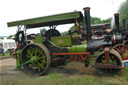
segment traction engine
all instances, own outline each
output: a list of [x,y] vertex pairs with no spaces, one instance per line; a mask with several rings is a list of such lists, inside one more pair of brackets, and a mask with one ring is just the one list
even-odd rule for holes
[[[91,27],[90,18],[90,8],[87,7],[83,9],[84,11],[84,15],[79,11],[67,13],[54,15],[50,16],[36,18],[18,21],[13,22],[9,22],[8,25],[10,27],[15,26],[19,26],[17,34],[18,38],[17,39],[17,45],[16,56],[18,57],[17,62],[18,60],[17,68],[22,67],[24,68],[24,70],[31,74],[36,75],[42,75],[46,73],[50,67],[54,67],[62,65],[66,65],[69,62],[82,62],[86,65],[84,66],[89,66],[89,60],[90,60],[88,55],[92,54],[102,47],[105,47],[104,51],[100,53],[97,57],[95,61],[95,66],[97,70],[103,72],[107,74],[115,74],[119,72],[120,72],[123,67],[122,65],[122,61],[120,53],[114,49],[109,48],[114,44],[113,41],[122,41],[118,39],[120,38],[116,38],[117,36],[114,38],[111,37],[113,36],[107,35],[102,39],[98,39],[96,40],[92,39]],[[26,30],[27,29],[40,27],[44,27],[45,26],[49,26],[50,28],[45,34],[41,35],[42,34],[37,35],[33,42],[28,44],[24,34],[25,34]],[[57,25],[67,24],[71,24],[69,23],[75,23],[75,31],[71,33],[69,33],[69,35],[62,36],[60,32],[56,29]],[[85,39],[83,39],[80,33],[80,27],[82,27],[87,30],[87,35]],[[20,30],[22,25],[24,26],[25,30],[24,32]],[[82,23],[84,24],[79,24]]]

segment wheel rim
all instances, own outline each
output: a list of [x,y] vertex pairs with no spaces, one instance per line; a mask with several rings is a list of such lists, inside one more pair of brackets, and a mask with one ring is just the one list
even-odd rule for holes
[[45,73],[49,67],[49,62],[50,62],[48,58],[49,58],[46,54],[45,50],[47,50],[38,45],[33,44],[28,46],[23,50],[23,51],[21,60],[23,64],[24,63],[28,61],[32,61],[31,62],[23,66],[26,71],[35,75],[41,75]]
[[[121,63],[119,58],[114,55],[115,54],[110,53],[109,56],[109,64],[112,65],[117,66],[121,66]],[[106,74],[116,74],[122,69],[109,68],[100,68],[96,67],[97,70]],[[102,54],[99,56],[98,57],[96,60],[96,63],[102,64],[106,64],[106,60],[104,52],[103,54]]]
[[113,49],[115,49],[121,56],[122,60],[124,60],[128,59],[128,47],[127,46],[122,44],[119,44],[113,47]]

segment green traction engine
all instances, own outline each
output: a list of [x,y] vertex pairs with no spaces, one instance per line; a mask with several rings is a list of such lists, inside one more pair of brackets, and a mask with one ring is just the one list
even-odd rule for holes
[[[35,18],[24,20],[19,21],[11,22],[8,23],[8,27],[17,26],[18,26],[18,31],[16,35],[16,39],[17,47],[15,54],[17,58],[17,68],[23,67],[25,71],[33,75],[42,75],[46,73],[50,67],[54,67],[58,66],[65,65],[69,62],[83,62],[87,68],[89,65],[89,57],[88,55],[92,54],[96,51],[101,48],[104,48],[103,52],[100,53],[97,57],[95,61],[95,66],[98,71],[103,72],[107,74],[112,73],[116,73],[120,72],[123,67],[122,64],[122,60],[120,55],[116,50],[109,48],[111,47],[113,43],[112,44],[113,39],[112,36],[106,35],[103,39],[93,40],[92,37],[91,29],[90,24],[90,8],[86,7],[88,8],[84,8],[84,17],[83,14],[79,11],[78,11],[67,13],[60,14],[49,16]],[[44,27],[49,25],[50,29],[49,30],[44,33],[46,34],[41,33],[36,36],[31,42],[27,40],[26,34],[26,30],[33,28]],[[75,25],[75,29],[72,33],[71,31],[66,35],[61,35],[61,33],[56,29],[57,25],[70,24],[71,24],[74,23]],[[81,32],[81,29],[85,31],[86,32]],[[23,30],[21,29],[24,28]]]

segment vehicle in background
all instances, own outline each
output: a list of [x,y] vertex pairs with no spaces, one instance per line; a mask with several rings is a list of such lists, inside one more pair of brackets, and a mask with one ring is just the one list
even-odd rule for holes
[[14,49],[16,49],[16,45],[15,40],[11,39],[1,39],[0,42],[1,45],[4,50],[4,52],[8,52],[9,50],[9,52]]

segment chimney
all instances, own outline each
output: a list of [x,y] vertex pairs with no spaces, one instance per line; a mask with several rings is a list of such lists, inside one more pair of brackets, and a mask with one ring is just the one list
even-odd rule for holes
[[88,7],[84,8],[83,7],[85,17],[85,21],[87,32],[87,40],[91,40],[92,39],[91,36],[92,38],[91,28],[90,15],[90,8]]
[[115,13],[114,15],[115,21],[115,28],[118,33],[119,31],[119,13]]
[[124,18],[122,21],[123,30],[126,31],[127,31],[126,26],[126,20]]

